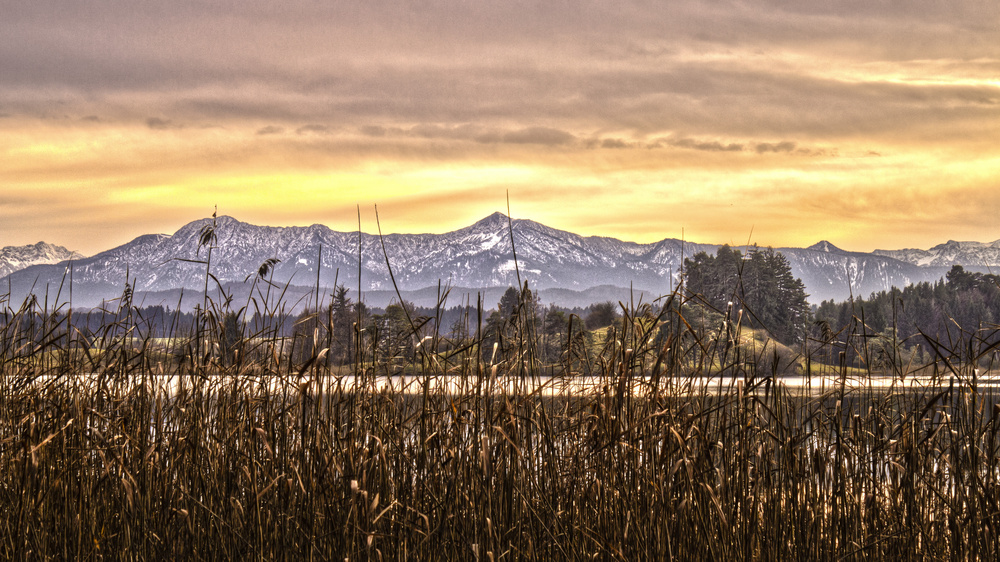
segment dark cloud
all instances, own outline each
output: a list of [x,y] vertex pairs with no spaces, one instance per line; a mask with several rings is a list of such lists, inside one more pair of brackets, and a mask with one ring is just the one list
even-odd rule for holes
[[732,143],[724,144],[717,141],[700,141],[690,138],[671,138],[664,141],[671,146],[690,149],[714,152],[736,152],[744,150],[744,145],[739,143]]
[[509,132],[502,135],[502,142],[516,144],[535,144],[550,145],[554,146],[559,145],[564,145],[573,142],[577,137],[565,131],[557,129],[545,127],[530,127],[515,131]]
[[758,154],[771,153],[788,153],[794,151],[796,148],[796,142],[784,141],[783,142],[773,143],[759,143],[755,145],[754,149]]
[[269,135],[280,134],[284,133],[285,129],[283,127],[271,125],[268,125],[257,130],[256,135]]
[[629,148],[631,145],[621,139],[613,138],[606,138],[601,143],[601,148],[610,149],[620,149]]
[[[183,123],[264,121],[293,130],[301,123],[335,122],[367,136],[379,136],[366,124],[379,123],[388,137],[408,128],[414,136],[432,139],[467,139],[487,143],[518,142],[533,135],[516,131],[540,124],[569,134],[602,130],[643,138],[674,130],[708,138],[804,138],[812,136],[879,135],[924,124],[960,136],[955,108],[994,112],[1000,93],[991,84],[941,84],[863,76],[870,63],[900,63],[917,78],[961,74],[988,80],[1000,74],[1000,45],[986,23],[999,9],[983,0],[958,0],[944,9],[940,1],[823,3],[774,1],[754,4],[684,0],[658,5],[629,0],[611,4],[586,0],[569,9],[562,3],[513,4],[426,0],[419,6],[378,2],[360,4],[291,0],[278,7],[254,2],[232,11],[220,3],[186,0],[161,6],[112,0],[84,7],[46,0],[10,6],[0,27],[8,48],[0,49],[0,73],[5,77],[0,105],[39,112],[63,103],[77,115],[114,109],[128,115],[141,111],[166,114]],[[722,152],[730,148],[707,143],[685,148]],[[535,139],[549,145],[574,142],[565,138]],[[462,123],[477,123],[476,130],[461,130]],[[859,76],[837,74],[853,68]]]
[[577,139],[573,134],[559,129],[537,126],[511,130],[492,128],[468,123],[454,126],[445,126],[434,124],[423,124],[415,126],[408,130],[409,135],[431,139],[472,140],[484,144],[500,143],[517,144],[537,144],[553,146],[569,144]]
[[799,147],[793,151],[794,154],[799,155],[813,157],[828,157],[835,158],[840,156],[840,151],[835,148],[805,148]]
[[673,136],[659,139],[646,146],[650,148],[661,148],[665,146],[711,152],[739,152],[750,151],[758,154],[775,153],[793,153],[806,156],[837,156],[839,152],[835,149],[809,148],[800,148],[796,142],[784,141],[774,143],[764,142],[734,142],[724,143],[714,140],[700,140],[688,137]]
[[[582,69],[589,61],[635,61],[655,64],[696,52],[730,48],[865,53],[872,59],[988,59],[1000,56],[994,28],[1000,11],[991,0],[916,0],[905,2],[712,2],[681,0],[658,4],[639,0],[623,0],[612,4],[591,0],[572,3],[488,3],[457,0],[428,0],[416,4],[381,2],[354,3],[289,0],[279,6],[264,2],[242,3],[237,11],[222,2],[179,0],[165,6],[121,0],[70,4],[57,0],[34,0],[5,6],[0,35],[8,39],[0,55],[6,85],[60,85],[100,92],[104,89],[170,91],[208,84],[257,85],[286,80],[303,86],[356,69],[377,74],[391,67],[450,66],[452,71],[479,66],[496,70],[566,66]],[[470,84],[455,72],[443,89]],[[410,92],[398,88],[392,97],[405,98]]]
[[445,126],[434,124],[419,124],[409,129],[409,134],[419,137],[433,139],[452,139],[465,140],[474,139],[484,134],[483,127],[470,124],[464,124],[453,126]]
[[377,137],[411,137],[435,140],[448,140],[471,141],[482,144],[536,144],[554,146],[567,145],[577,140],[576,136],[566,131],[554,128],[537,126],[510,130],[467,123],[451,126],[436,124],[419,124],[406,129],[395,127],[388,127],[367,125],[359,127],[359,131],[366,136]]
[[158,130],[169,130],[182,128],[182,126],[174,123],[172,120],[155,117],[146,118],[146,124],[149,129]]
[[359,132],[365,136],[376,137],[385,137],[387,133],[387,129],[385,127],[372,125],[367,125],[359,127]]
[[474,141],[485,144],[491,144],[504,142],[504,133],[497,130],[490,130],[492,131],[483,132],[475,136]]
[[334,131],[331,128],[325,125],[317,124],[307,124],[296,129],[296,133],[300,135],[309,134],[320,134],[324,135],[332,133]]

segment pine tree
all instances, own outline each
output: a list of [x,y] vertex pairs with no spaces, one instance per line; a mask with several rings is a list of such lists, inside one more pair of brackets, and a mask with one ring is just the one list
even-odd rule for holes
[[756,247],[751,248],[746,255],[727,246],[722,246],[714,257],[702,252],[685,261],[685,286],[690,296],[695,296],[709,306],[720,311],[725,310],[730,302],[746,309],[748,321],[758,327],[767,329],[779,342],[792,343],[804,336],[809,320],[809,311],[804,284],[792,274],[790,265],[784,255],[769,248],[762,250]]

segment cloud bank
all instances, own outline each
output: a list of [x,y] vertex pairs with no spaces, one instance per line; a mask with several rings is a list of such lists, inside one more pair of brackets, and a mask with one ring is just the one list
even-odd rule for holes
[[[997,187],[1000,77],[999,4],[993,1],[829,2],[728,1],[471,3],[455,0],[347,3],[303,0],[276,3],[180,0],[162,5],[116,0],[82,4],[40,0],[4,3],[0,56],[0,148],[7,156],[0,165],[6,183],[0,235],[14,242],[53,238],[48,232],[64,233],[60,244],[99,250],[157,225],[167,231],[222,202],[264,222],[281,220],[305,224],[352,216],[358,204],[378,203],[401,214],[402,229],[438,231],[467,223],[495,209],[508,189],[524,215],[592,233],[647,240],[675,234],[684,223],[711,241],[733,235],[728,228],[766,233],[775,245],[829,236],[822,229],[858,232],[871,218],[862,202],[900,209],[898,222],[880,220],[884,238],[914,233],[916,246],[958,237],[1000,239],[981,210]],[[968,204],[949,205],[945,216],[925,216],[922,203],[940,201],[942,192]],[[71,220],[60,223],[32,214],[47,202]],[[892,244],[869,233],[859,249]],[[813,208],[819,193],[839,203]],[[287,193],[318,203],[303,206]]]

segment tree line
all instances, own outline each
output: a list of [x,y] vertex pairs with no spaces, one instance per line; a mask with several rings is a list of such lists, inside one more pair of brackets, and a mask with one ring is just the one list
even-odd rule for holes
[[[560,361],[571,347],[574,353],[585,354],[594,341],[592,332],[611,325],[620,317],[618,304],[608,301],[581,308],[566,308],[551,304],[543,306],[534,290],[509,287],[494,307],[482,302],[451,306],[422,307],[406,301],[378,309],[354,300],[349,288],[338,284],[329,302],[318,311],[310,307],[299,312],[234,310],[212,303],[207,312],[198,307],[192,311],[175,310],[163,305],[133,306],[128,297],[94,310],[43,312],[37,302],[26,302],[21,313],[8,309],[0,312],[0,327],[16,321],[20,332],[65,348],[101,347],[116,339],[126,338],[133,347],[160,346],[160,339],[189,338],[196,353],[215,353],[224,359],[248,340],[281,342],[281,351],[292,354],[294,360],[303,362],[324,349],[322,360],[329,365],[347,365],[360,358],[359,353],[370,354],[369,360],[413,357],[417,346],[427,337],[438,338],[433,348],[446,352],[474,342],[481,348],[484,362],[505,356],[517,341],[531,341],[533,357],[548,364]],[[221,349],[201,350],[194,342],[210,332]]]
[[[474,343],[479,346],[483,360],[488,363],[509,353],[513,346],[530,345],[535,358],[548,363],[559,361],[569,350],[581,353],[593,340],[592,331],[612,324],[621,316],[617,312],[618,305],[609,301],[595,304],[582,309],[570,309],[551,304],[543,306],[537,296],[527,285],[520,288],[508,287],[495,307],[487,309],[484,303],[451,306],[421,307],[406,301],[391,304],[384,309],[369,309],[362,303],[353,303],[346,288],[338,286],[331,304],[318,314],[310,310],[301,312],[294,323],[293,336],[314,333],[314,339],[328,349],[327,360],[337,364],[348,364],[361,352],[374,354],[373,360],[411,357],[425,338],[438,338],[433,347],[444,352]],[[313,350],[306,345],[302,350],[303,357]]]
[[933,342],[942,342],[951,347],[953,342],[971,337],[985,348],[997,345],[1000,340],[1000,275],[966,271],[961,265],[954,265],[944,278],[933,283],[925,282],[873,293],[867,298],[858,297],[842,302],[824,301],[816,309],[814,323],[815,337],[821,341],[844,341],[851,326],[873,339],[873,343],[880,348],[893,345],[907,352],[907,357],[920,362],[931,360],[929,345]]

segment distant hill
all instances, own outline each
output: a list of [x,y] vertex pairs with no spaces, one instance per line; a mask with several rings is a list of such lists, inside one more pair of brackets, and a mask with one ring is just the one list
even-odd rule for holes
[[[484,299],[486,308],[496,305],[492,292],[527,280],[533,289],[540,290],[544,301],[570,306],[643,297],[644,303],[675,288],[682,260],[700,251],[714,253],[720,246],[667,239],[644,245],[605,237],[585,237],[527,220],[512,220],[514,256],[507,217],[497,212],[465,228],[444,234],[389,234],[383,238],[395,281],[407,300],[427,302],[435,297],[438,283],[454,288],[448,305],[458,305],[466,294],[475,303],[475,292],[491,289]],[[251,281],[265,260],[279,259],[267,276],[277,284],[295,286],[296,302],[305,303],[307,290],[318,282],[328,295],[335,282],[350,287],[355,300],[359,285],[366,301],[389,301],[396,297],[378,236],[355,232],[338,232],[320,224],[307,227],[255,226],[224,216],[217,219],[215,246],[211,258],[212,289],[221,282],[237,301],[248,294]],[[150,234],[88,258],[75,254],[60,259],[72,259],[73,307],[92,307],[121,295],[127,282],[135,287],[136,302],[176,306],[184,289],[183,307],[193,307],[204,289],[205,271],[206,247],[199,247],[200,235],[213,219],[203,219],[187,224],[173,234]],[[891,287],[941,278],[954,262],[978,271],[995,245],[964,246],[965,252],[938,251],[927,264],[909,258],[915,251],[895,257],[884,250],[873,253],[846,252],[825,241],[806,248],[777,248],[788,258],[794,275],[802,279],[812,302],[868,294]],[[54,296],[68,266],[53,253],[48,263],[35,262],[14,272],[0,282],[11,287],[11,302],[19,302],[30,292]]]

